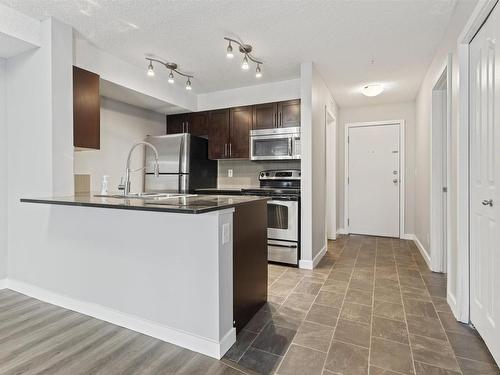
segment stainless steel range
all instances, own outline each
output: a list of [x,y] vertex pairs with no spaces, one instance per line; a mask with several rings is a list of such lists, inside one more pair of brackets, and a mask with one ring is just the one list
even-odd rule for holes
[[292,169],[285,170],[270,170],[262,171],[259,176],[260,184],[260,188],[254,189],[243,189],[244,194],[271,196],[271,200],[268,203],[268,260],[272,262],[278,262],[298,266],[298,262],[300,257],[300,188],[301,174],[300,170]]

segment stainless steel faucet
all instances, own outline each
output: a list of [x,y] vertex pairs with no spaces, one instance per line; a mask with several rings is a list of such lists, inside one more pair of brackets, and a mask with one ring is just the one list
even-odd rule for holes
[[148,142],[143,141],[137,143],[132,146],[129,152],[127,159],[126,168],[126,172],[124,186],[124,196],[128,196],[130,193],[130,173],[135,172],[145,169],[146,167],[144,166],[135,170],[131,170],[130,166],[131,158],[133,152],[137,146],[144,145],[150,147],[154,151],[155,155],[155,160],[154,173],[156,177],[159,177],[159,158],[158,151],[155,146]]

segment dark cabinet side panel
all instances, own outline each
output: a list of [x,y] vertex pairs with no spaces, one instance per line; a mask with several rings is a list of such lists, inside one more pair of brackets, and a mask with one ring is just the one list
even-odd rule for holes
[[230,135],[229,124],[230,122],[229,109],[210,111],[208,126],[208,139],[209,147],[208,151],[209,159],[221,159],[229,157],[228,147],[230,139]]
[[238,333],[267,301],[267,283],[268,275],[267,252],[267,201],[259,201],[237,206],[233,218],[233,304],[233,311],[236,329]]
[[230,113],[230,157],[240,159],[249,159],[249,134],[252,127],[252,106],[246,106],[242,107],[231,108]]
[[99,75],[79,68],[75,66],[73,68],[73,128],[74,146],[83,148],[100,149],[100,106],[99,83]]

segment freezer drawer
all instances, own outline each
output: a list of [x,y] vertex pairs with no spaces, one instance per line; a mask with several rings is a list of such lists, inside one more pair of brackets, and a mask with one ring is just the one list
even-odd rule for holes
[[268,240],[268,261],[284,263],[295,265],[299,264],[298,263],[298,243],[296,242],[281,241],[273,240]]

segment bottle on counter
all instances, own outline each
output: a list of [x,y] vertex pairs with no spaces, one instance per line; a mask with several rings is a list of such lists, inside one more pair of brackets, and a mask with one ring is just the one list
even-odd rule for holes
[[108,193],[108,180],[109,176],[107,175],[103,175],[101,187],[101,195],[107,195]]

